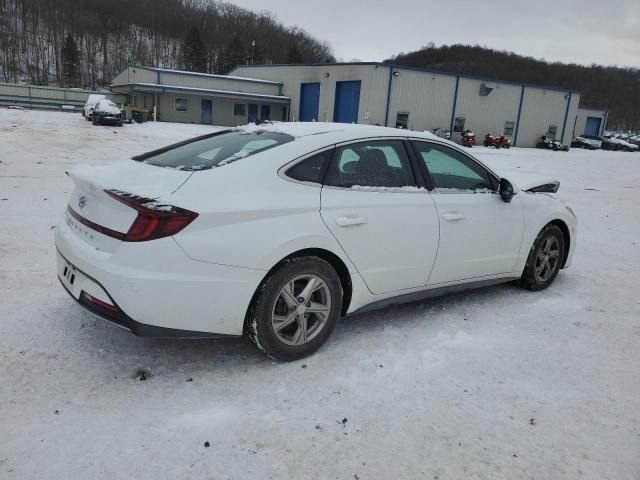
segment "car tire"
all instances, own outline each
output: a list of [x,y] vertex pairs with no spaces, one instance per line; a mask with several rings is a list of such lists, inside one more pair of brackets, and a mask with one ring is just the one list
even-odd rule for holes
[[519,282],[521,287],[534,291],[543,290],[553,283],[564,261],[564,237],[563,233],[558,226],[550,224],[543,228],[536,238],[530,251],[523,273]]
[[[313,354],[324,344],[334,329],[342,310],[343,292],[339,276],[331,265],[321,258],[311,256],[289,258],[266,277],[257,292],[247,314],[247,333],[251,341],[263,352],[273,359],[280,361],[293,361]],[[307,308],[320,311],[306,313]]]

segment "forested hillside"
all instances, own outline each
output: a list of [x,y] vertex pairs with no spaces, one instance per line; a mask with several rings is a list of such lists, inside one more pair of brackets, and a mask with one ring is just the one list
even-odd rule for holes
[[430,68],[456,73],[460,73],[513,81],[572,88],[582,92],[582,106],[609,109],[609,128],[640,130],[640,70],[633,68],[606,67],[597,65],[587,66],[572,64],[552,63],[503,51],[498,51],[477,46],[454,45],[437,47],[431,45],[413,52],[400,54],[386,61],[410,66]]
[[113,77],[128,65],[140,65],[188,69],[212,73],[225,73],[240,63],[274,63],[325,62],[334,60],[330,48],[296,27],[286,27],[268,13],[254,13],[230,4],[204,0],[0,0],[0,81],[87,87],[93,88],[108,85]]

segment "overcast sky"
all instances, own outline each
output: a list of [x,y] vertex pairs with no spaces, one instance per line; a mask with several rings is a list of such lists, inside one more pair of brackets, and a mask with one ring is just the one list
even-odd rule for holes
[[510,0],[475,1],[465,0],[441,1],[420,0],[229,0],[238,5],[255,11],[268,10],[287,25],[298,25],[316,37],[330,43],[337,59],[371,61],[382,60],[400,52],[415,50],[431,41],[438,45],[458,43],[475,44],[555,61],[640,67],[640,0]]

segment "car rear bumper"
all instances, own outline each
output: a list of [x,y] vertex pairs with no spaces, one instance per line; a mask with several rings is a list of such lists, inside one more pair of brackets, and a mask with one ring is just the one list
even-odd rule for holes
[[253,294],[265,275],[265,271],[207,263],[190,259],[170,237],[149,242],[133,243],[125,242],[111,254],[98,250],[81,239],[63,220],[57,227],[55,241],[58,254],[58,277],[66,291],[78,302],[93,313],[140,336],[168,337],[205,337],[242,334],[245,315]]

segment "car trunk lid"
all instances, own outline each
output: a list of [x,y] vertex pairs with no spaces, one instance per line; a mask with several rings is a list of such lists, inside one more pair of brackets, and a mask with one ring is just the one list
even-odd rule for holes
[[135,206],[128,205],[119,195],[123,195],[138,199],[144,199],[150,208],[157,208],[159,212],[168,212],[159,202],[154,205],[154,200],[171,195],[184,184],[193,172],[158,167],[131,160],[104,166],[93,166],[83,165],[75,167],[67,173],[74,183],[75,188],[71,195],[65,219],[68,225],[82,240],[100,250],[111,252],[123,241],[127,233],[139,216],[139,212]]

